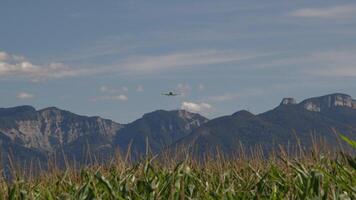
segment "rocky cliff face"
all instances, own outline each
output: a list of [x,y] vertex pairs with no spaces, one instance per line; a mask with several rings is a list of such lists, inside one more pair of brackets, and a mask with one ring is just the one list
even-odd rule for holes
[[281,103],[280,105],[293,105],[297,104],[297,101],[293,98],[287,97],[289,98],[284,98]]
[[71,143],[83,136],[90,135],[104,136],[111,139],[123,125],[121,125],[110,120],[106,120],[99,117],[89,117],[77,115],[54,107],[37,111],[33,108],[28,106],[23,106],[21,107],[9,108],[0,110],[0,131],[13,142],[27,148],[35,149],[46,152],[53,152],[60,147]]
[[310,111],[319,112],[327,111],[334,108],[342,107],[347,108],[356,109],[356,100],[352,99],[353,98],[349,95],[343,94],[330,94],[332,95],[327,95],[325,96],[308,99],[302,102],[301,105],[306,109]]
[[207,119],[197,114],[191,113],[184,110],[168,111],[160,110],[146,114],[141,118],[125,126],[99,117],[92,117],[82,116],[53,107],[43,109],[38,111],[30,106],[21,106],[19,107],[0,109],[0,154],[5,154],[5,159],[11,151],[15,152],[14,156],[18,159],[23,160],[37,160],[40,154],[42,161],[48,155],[57,155],[61,158],[63,151],[69,160],[75,160],[81,162],[86,162],[88,154],[95,155],[100,160],[110,159],[117,149],[127,150],[128,145],[132,142],[132,148],[136,150],[140,153],[144,152],[148,138],[153,152],[157,152],[163,147],[167,146],[191,133],[191,131],[208,121]]
[[355,109],[356,109],[356,100],[353,99],[352,102],[352,106],[353,104],[352,108]]

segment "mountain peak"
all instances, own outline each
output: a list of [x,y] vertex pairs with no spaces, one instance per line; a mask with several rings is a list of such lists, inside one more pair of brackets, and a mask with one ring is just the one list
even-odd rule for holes
[[280,104],[281,105],[296,105],[297,103],[297,102],[294,98],[288,97],[285,98],[284,97]]
[[199,127],[203,124],[209,120],[198,114],[192,113],[185,110],[173,110],[169,111],[165,110],[157,110],[143,115],[143,117],[129,124],[119,131],[116,137],[115,143],[121,150],[126,151],[130,146],[130,150],[136,151],[139,153],[144,153],[148,141],[153,152],[158,152],[167,146],[168,146],[188,135],[194,130]]
[[144,114],[143,117],[144,118],[146,118],[159,115],[162,116],[160,115],[178,116],[185,119],[191,119],[198,116],[202,117],[204,117],[199,114],[195,113],[192,113],[188,111],[184,110],[169,110],[171,111],[163,110],[157,110],[152,112]]
[[22,106],[20,106],[8,108],[0,108],[0,116],[7,116],[5,117],[14,116],[30,116],[28,115],[34,116],[36,113],[36,109],[34,107],[26,105]]
[[346,94],[339,93],[336,93],[327,95],[324,96],[316,97],[304,100],[301,104],[304,108],[310,111],[318,112],[322,112],[334,108],[339,107],[343,107],[347,108],[356,109],[356,100],[353,99],[350,95]]
[[45,108],[41,109],[44,111],[45,110],[62,110],[54,106],[52,106],[50,107]]
[[246,110],[243,110],[239,111],[233,114],[232,116],[237,117],[245,117],[245,118],[249,117],[253,117],[254,115],[250,112]]
[[40,114],[41,115],[45,118],[59,117],[64,115],[68,115],[68,114],[72,116],[80,116],[78,115],[77,115],[68,111],[63,110],[56,107],[48,107],[43,109],[42,109],[38,111]]
[[177,110],[174,112],[177,112],[179,116],[180,117],[186,119],[192,119],[197,116],[203,117],[201,115],[196,113],[192,113],[186,110]]
[[0,111],[9,111],[16,112],[31,111],[35,111],[37,110],[33,107],[28,105],[21,105],[23,106],[18,106],[7,108],[0,108]]
[[38,111],[41,113],[46,112],[62,112],[71,113],[71,112],[54,106],[51,107],[44,108]]

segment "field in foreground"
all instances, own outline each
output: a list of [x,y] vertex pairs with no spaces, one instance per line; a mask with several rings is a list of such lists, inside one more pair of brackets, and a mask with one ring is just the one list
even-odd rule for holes
[[129,164],[121,159],[106,165],[95,165],[77,170],[69,168],[64,171],[54,168],[38,177],[23,179],[24,175],[20,176],[11,182],[7,182],[3,179],[0,180],[0,199],[150,199],[154,200],[159,199],[356,199],[356,159],[343,153],[327,154],[313,151],[291,158],[282,153],[278,156],[272,156],[268,159],[263,159],[257,155],[248,158],[241,156],[236,159],[227,160],[218,156],[213,159],[208,158],[198,163],[192,159],[188,158],[180,162],[175,162],[174,159],[169,159],[163,164],[155,159],[145,159],[141,162],[134,164]]

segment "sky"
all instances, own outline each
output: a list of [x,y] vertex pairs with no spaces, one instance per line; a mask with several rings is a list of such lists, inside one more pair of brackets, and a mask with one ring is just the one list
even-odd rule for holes
[[[0,0],[0,107],[11,107],[21,105],[31,105],[38,109],[53,106],[83,115],[99,116],[123,123],[131,122],[146,113],[159,109],[171,110],[184,109],[212,118],[233,113],[243,109],[256,114],[264,112],[277,106],[284,97],[294,97],[299,102],[305,98],[338,92],[350,94],[356,98],[356,2],[349,0],[271,0],[267,1],[219,0],[154,0],[150,1],[128,0],[51,0],[22,1],[18,0]],[[182,94],[176,97],[164,97],[161,93],[172,91]]]

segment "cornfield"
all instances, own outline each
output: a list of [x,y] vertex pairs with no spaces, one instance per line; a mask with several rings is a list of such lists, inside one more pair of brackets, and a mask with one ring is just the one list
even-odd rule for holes
[[77,200],[96,199],[148,199],[157,200],[162,199],[183,200],[204,199],[208,200],[229,199],[348,199],[356,199],[356,159],[349,154],[341,152],[333,154],[311,151],[299,156],[290,157],[283,153],[268,158],[240,156],[233,159],[225,159],[222,155],[211,158],[207,157],[198,161],[188,156],[179,162],[174,158],[165,157],[165,162],[155,157],[147,157],[138,162],[129,162],[125,159],[118,158],[107,164],[96,164],[78,169],[69,167],[64,170],[52,169],[32,178],[14,173],[14,179],[10,182],[0,178],[0,199],[73,199]]

